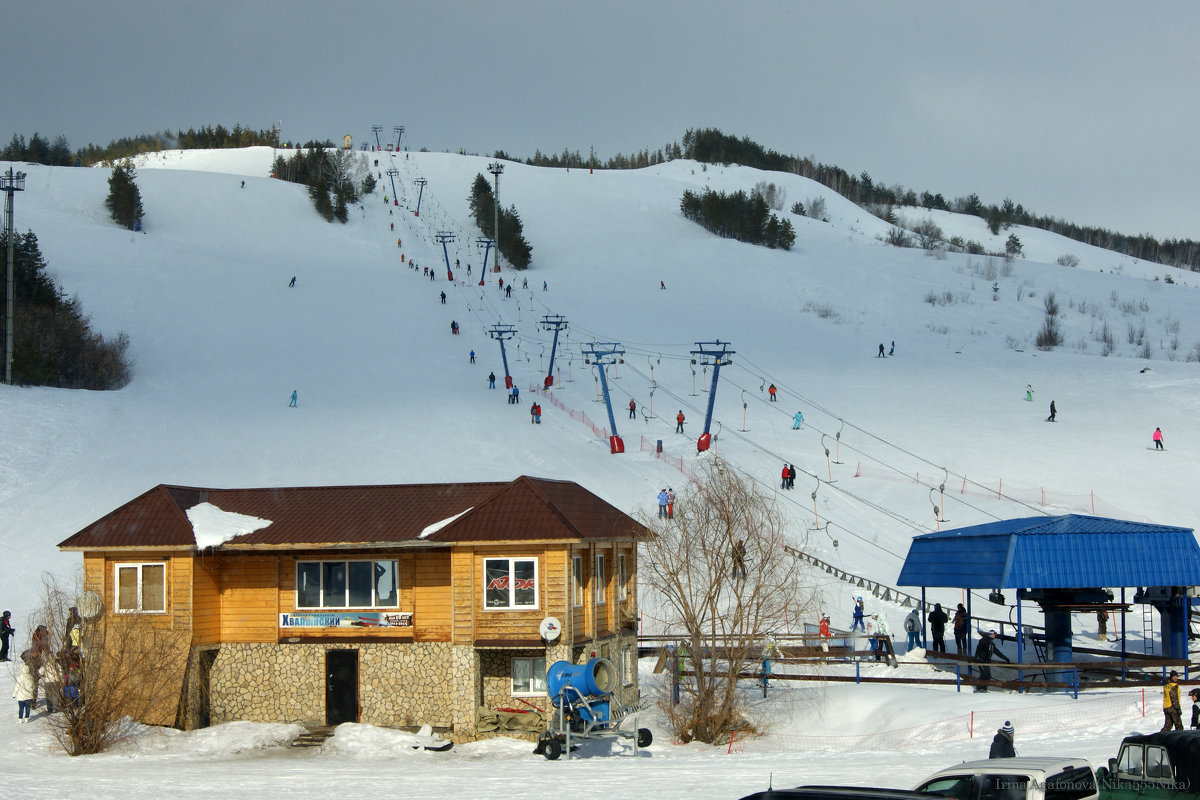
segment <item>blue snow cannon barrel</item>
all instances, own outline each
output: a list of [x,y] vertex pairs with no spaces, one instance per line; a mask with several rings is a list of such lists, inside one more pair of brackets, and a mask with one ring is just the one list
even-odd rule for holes
[[[611,661],[605,658],[595,658],[580,666],[566,661],[555,662],[547,672],[547,689],[557,706],[578,704],[576,709],[583,719],[596,722],[606,722],[609,718],[609,696],[617,689],[617,673]],[[587,698],[587,704],[580,703],[580,694]]]

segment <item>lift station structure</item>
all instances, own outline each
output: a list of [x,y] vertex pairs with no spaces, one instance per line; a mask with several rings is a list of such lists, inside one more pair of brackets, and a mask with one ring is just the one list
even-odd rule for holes
[[[989,590],[990,601],[1006,606],[1003,590],[1014,590],[1017,631],[1023,632],[1022,600],[1039,604],[1045,619],[1046,661],[1056,663],[1073,662],[1072,614],[1130,610],[1132,603],[1157,610],[1161,618],[1161,656],[1171,659],[1187,659],[1192,598],[1200,584],[1200,550],[1193,529],[1071,514],[1013,519],[914,536],[898,580],[900,586],[921,586],[923,602],[926,587]],[[1017,663],[1024,663],[1024,636],[1017,635]],[[1121,619],[1121,659],[1127,656],[1123,613]],[[1144,644],[1149,652],[1153,634],[1151,626]],[[1127,601],[1126,590],[1133,588],[1133,598]],[[1119,588],[1119,596],[1114,598],[1113,588]]]

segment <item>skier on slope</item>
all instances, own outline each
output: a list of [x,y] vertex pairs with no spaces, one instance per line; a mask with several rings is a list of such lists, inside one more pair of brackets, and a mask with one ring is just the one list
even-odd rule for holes
[[803,413],[801,411],[797,411],[794,418],[793,430],[801,429],[804,421]]
[[1157,426],[1152,436],[1156,450],[1164,450],[1164,442],[1160,427],[1159,429]]

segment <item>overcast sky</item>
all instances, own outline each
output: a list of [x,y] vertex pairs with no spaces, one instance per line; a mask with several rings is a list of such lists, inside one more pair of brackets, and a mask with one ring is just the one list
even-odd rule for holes
[[1032,211],[1120,231],[1200,239],[1196,122],[1200,114],[1200,3],[1190,0],[1141,4],[1120,0],[1029,2],[704,0],[520,0],[363,0],[355,3],[260,0],[113,0],[107,3],[3,0],[6,77],[1,135],[66,135],[72,147],[145,133],[221,123],[263,128],[281,122],[285,140],[369,138],[371,125],[405,125],[409,147],[518,155],[594,148],[600,159],[678,141],[687,128],[715,127],[786,154],[807,155],[883,182],[955,197],[975,192],[988,204],[1010,197]]

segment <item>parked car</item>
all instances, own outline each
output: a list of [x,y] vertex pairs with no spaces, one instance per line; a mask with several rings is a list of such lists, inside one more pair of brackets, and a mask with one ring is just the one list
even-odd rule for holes
[[1123,740],[1117,757],[1109,760],[1108,765],[1096,771],[1102,800],[1194,800],[1200,796],[1200,730],[1185,730],[1128,736]]
[[807,785],[788,789],[777,789],[771,788],[745,796],[739,800],[942,800],[938,797],[908,790],[870,787]]
[[1100,796],[1096,778],[1089,761],[1077,758],[1035,757],[1017,757],[966,762],[942,770],[927,778],[916,787],[916,791],[959,800],[1097,800]]

